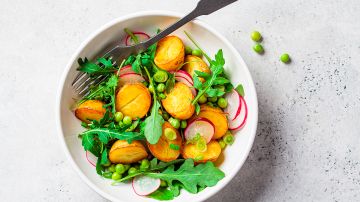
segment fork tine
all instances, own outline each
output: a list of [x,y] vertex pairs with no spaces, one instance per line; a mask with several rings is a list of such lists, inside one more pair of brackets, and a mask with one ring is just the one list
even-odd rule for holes
[[75,90],[80,86],[82,86],[84,82],[88,80],[90,78],[88,74],[84,73],[86,74],[84,74],[74,83],[73,88]]
[[75,82],[76,84],[77,82],[81,77],[85,75],[85,72],[78,72],[78,73],[73,81],[71,85],[74,86]]
[[97,85],[102,82],[108,78],[108,76],[104,76],[102,75],[100,76],[95,79],[94,78],[91,82],[90,81],[88,85],[84,86],[84,88],[79,91],[78,94],[82,96],[86,96],[90,91],[88,90],[90,90],[90,86],[93,85]]

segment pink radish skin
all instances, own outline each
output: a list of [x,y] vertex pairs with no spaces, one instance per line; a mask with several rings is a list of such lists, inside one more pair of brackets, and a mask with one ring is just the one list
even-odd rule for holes
[[201,136],[205,138],[205,139],[208,144],[211,140],[215,132],[215,127],[212,122],[205,118],[198,118],[190,122],[184,132],[185,138],[186,140],[190,140],[194,138],[198,132]]
[[190,89],[193,95],[196,96],[197,93],[193,85],[193,84],[190,83],[186,78],[179,76],[175,76],[175,80],[179,82],[181,82],[188,86]]
[[144,175],[140,175],[133,178],[132,182],[132,186],[135,193],[140,196],[146,196],[152,193],[157,190],[160,186],[161,182],[161,180],[157,178],[152,178]]
[[[137,36],[140,42],[144,41],[150,38],[151,37],[147,34],[143,32],[133,32],[134,35]],[[135,44],[131,41],[131,39],[130,35],[127,35],[126,39],[125,40],[125,44],[126,46],[133,45]]]
[[129,73],[136,73],[132,70],[132,66],[130,65],[129,65],[122,67],[120,70],[119,75],[121,75]]
[[233,120],[240,114],[241,108],[242,107],[241,96],[237,91],[233,89],[233,90],[225,95],[225,99],[227,100],[228,104],[228,105],[224,110],[224,112],[228,114],[228,119],[232,121]]
[[247,105],[246,102],[243,97],[240,97],[243,106],[244,106],[242,110],[241,110],[239,115],[233,120],[229,121],[229,129],[232,130],[238,130],[242,128],[245,124],[247,119],[248,113]]
[[119,81],[119,86],[122,86],[129,83],[133,83],[144,82],[145,80],[141,75],[134,73],[126,73],[121,75],[120,74]]
[[96,167],[96,162],[95,164],[96,160],[95,161],[96,158],[93,154],[88,151],[86,151],[86,158],[89,163],[94,167]]
[[176,75],[174,76],[179,76],[184,78],[187,79],[193,86],[193,80],[190,74],[183,70],[179,70],[175,72],[173,71],[169,73],[173,73]]

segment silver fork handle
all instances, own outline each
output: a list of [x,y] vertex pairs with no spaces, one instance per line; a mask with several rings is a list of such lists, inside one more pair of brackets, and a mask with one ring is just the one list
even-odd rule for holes
[[161,39],[170,34],[188,22],[202,15],[207,15],[212,13],[232,3],[238,1],[236,0],[200,0],[197,5],[195,9],[175,23],[165,29],[153,37],[148,40],[138,44],[137,46],[141,49],[143,49],[143,50],[147,48]]

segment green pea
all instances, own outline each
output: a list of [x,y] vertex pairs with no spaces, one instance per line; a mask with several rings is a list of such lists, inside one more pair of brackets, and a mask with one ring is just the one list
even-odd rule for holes
[[180,125],[181,129],[182,127],[183,129],[187,127],[187,121],[186,120],[182,120]]
[[142,170],[142,171],[146,170],[150,167],[150,163],[148,159],[143,159],[140,164],[140,170]]
[[120,122],[123,118],[123,113],[121,112],[116,112],[114,116],[115,118],[115,120],[116,122]]
[[206,99],[210,102],[216,102],[217,101],[217,97],[216,96],[214,97],[209,97]]
[[124,121],[119,121],[118,124],[121,128],[125,126],[126,125],[122,122]]
[[180,126],[180,121],[177,119],[171,117],[168,121],[169,121],[169,122],[174,128],[178,129]]
[[175,140],[177,136],[175,131],[173,130],[175,129],[170,128],[166,128],[164,131],[164,133],[165,137],[169,140]]
[[228,103],[227,104],[227,100],[224,98],[219,98],[217,102],[218,106],[222,108],[226,108]]
[[138,172],[137,168],[134,167],[130,167],[128,171],[128,175],[130,175],[134,174]]
[[192,48],[188,46],[185,46],[185,54],[187,55],[192,54]]
[[111,172],[115,172],[115,165],[113,163],[109,168],[108,166],[108,171]]
[[223,149],[226,147],[226,144],[222,139],[218,141],[219,144],[222,150]]
[[224,137],[222,138],[224,142],[228,145],[232,145],[234,141],[234,136],[230,133],[232,132],[227,131],[225,135],[226,136],[222,136]]
[[120,174],[116,172],[115,171],[112,175],[112,177],[110,177],[114,180],[118,180],[121,179],[121,174]]
[[203,54],[201,50],[199,49],[196,49],[192,50],[192,55],[200,57],[202,57]]
[[124,165],[122,164],[117,164],[115,167],[116,172],[120,174],[123,174],[126,170]]
[[110,172],[104,172],[103,175],[104,178],[111,179],[112,178],[112,174],[114,173]]
[[290,58],[289,54],[285,53],[281,55],[280,60],[284,63],[289,63],[290,62]]
[[161,181],[160,187],[161,186],[162,187],[166,187],[167,185],[166,181],[162,180]]
[[161,99],[165,99],[166,97],[167,96],[163,93],[160,93],[159,96]]
[[251,37],[253,41],[257,42],[261,41],[262,37],[260,33],[258,31],[254,31],[251,33]]
[[200,104],[203,104],[207,102],[207,98],[205,94],[201,96],[198,101]]
[[167,72],[160,70],[156,72],[153,77],[156,82],[161,83],[166,82],[167,78],[168,80],[168,76]]
[[132,118],[129,116],[125,116],[123,119],[123,123],[126,125],[131,125],[132,121]]
[[253,46],[253,50],[258,53],[260,54],[264,52],[263,46],[261,44],[257,43]]
[[157,91],[161,93],[164,92],[165,88],[165,84],[161,83],[157,85]]

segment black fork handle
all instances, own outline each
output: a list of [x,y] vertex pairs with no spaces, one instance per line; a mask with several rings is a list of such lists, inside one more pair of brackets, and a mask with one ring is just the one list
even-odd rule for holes
[[176,30],[188,22],[202,15],[207,15],[212,13],[232,3],[238,1],[236,0],[200,0],[197,5],[195,9],[172,25],[168,27],[167,28],[148,40],[137,45],[142,46],[142,49],[145,49]]

